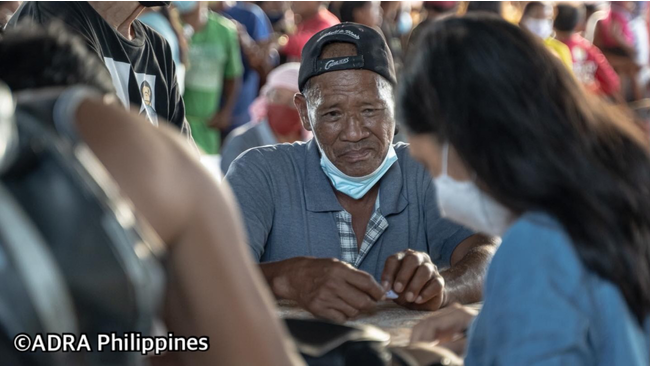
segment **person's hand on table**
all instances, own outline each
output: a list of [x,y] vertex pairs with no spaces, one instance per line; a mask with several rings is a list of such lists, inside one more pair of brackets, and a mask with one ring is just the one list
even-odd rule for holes
[[374,279],[370,274],[356,269],[347,263],[334,259],[300,258],[291,272],[285,278],[289,282],[288,286],[292,295],[290,299],[297,301],[301,306],[316,316],[338,322],[343,322],[358,315],[362,311],[372,309],[384,296],[384,290]]
[[405,307],[416,310],[428,310],[433,311],[438,309],[444,305],[445,301],[445,280],[439,273],[436,266],[432,262],[428,254],[409,249],[395,254],[387,258],[381,278],[383,287],[385,291],[393,290],[399,297],[393,301]]
[[[413,327],[410,344],[425,343],[434,343],[449,348],[448,345],[457,344],[458,339],[464,338],[465,332],[478,313],[475,309],[455,303],[454,304],[435,312],[429,317],[421,321]],[[460,353],[459,349],[454,350]]]

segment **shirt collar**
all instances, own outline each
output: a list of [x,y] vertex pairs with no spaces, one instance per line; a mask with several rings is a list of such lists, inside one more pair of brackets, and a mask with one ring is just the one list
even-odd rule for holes
[[[328,178],[320,166],[320,155],[315,140],[312,138],[307,144],[307,156],[305,160],[305,185],[304,189],[306,205],[306,210],[314,212],[344,211],[335,195],[334,190]],[[397,160],[385,174],[379,182],[381,191],[380,200],[380,209],[383,216],[400,213],[409,204],[402,191],[403,179],[400,164],[400,160]]]
[[380,181],[380,210],[383,216],[401,213],[407,207],[408,202],[402,189],[403,183],[403,177],[399,158],[385,174]]

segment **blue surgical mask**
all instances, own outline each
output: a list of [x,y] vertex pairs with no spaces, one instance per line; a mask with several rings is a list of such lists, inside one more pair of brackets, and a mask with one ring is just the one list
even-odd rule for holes
[[392,144],[391,144],[385,158],[378,168],[373,172],[365,176],[359,177],[354,177],[347,175],[338,169],[327,157],[323,150],[319,148],[321,155],[320,163],[321,167],[332,183],[336,190],[349,196],[355,199],[359,199],[365,195],[384,175],[398,158]]

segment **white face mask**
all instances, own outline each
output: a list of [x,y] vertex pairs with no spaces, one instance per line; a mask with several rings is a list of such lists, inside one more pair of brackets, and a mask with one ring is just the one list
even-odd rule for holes
[[524,21],[525,27],[534,34],[543,39],[546,39],[552,35],[553,29],[552,24],[552,20],[548,19],[543,19],[529,18]]
[[514,216],[510,211],[486,194],[471,181],[458,181],[447,175],[447,165],[449,144],[445,143],[443,147],[443,164],[442,173],[434,180],[439,208],[442,216],[478,232],[494,236],[502,236],[512,223]]

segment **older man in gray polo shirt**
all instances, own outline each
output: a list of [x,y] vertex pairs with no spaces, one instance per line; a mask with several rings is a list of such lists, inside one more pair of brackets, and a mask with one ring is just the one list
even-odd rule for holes
[[251,149],[233,162],[226,177],[239,201],[247,227],[250,247],[271,289],[278,298],[292,299],[317,316],[339,321],[343,321],[375,306],[378,301],[397,296],[394,301],[408,308],[434,310],[453,302],[467,303],[480,300],[483,275],[495,247],[494,240],[477,235],[442,218],[437,207],[434,184],[424,167],[410,157],[407,144],[392,144],[395,131],[393,89],[396,82],[391,54],[382,36],[373,29],[353,23],[343,23],[317,33],[304,47],[299,79],[300,93],[294,99],[304,127],[314,133],[314,139],[306,143],[285,144]]

